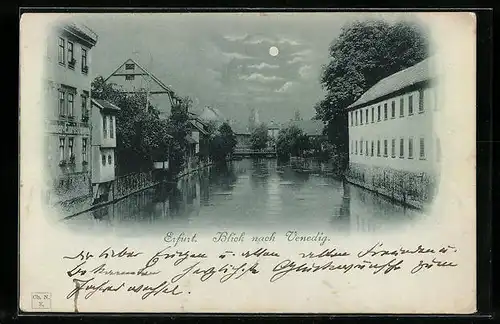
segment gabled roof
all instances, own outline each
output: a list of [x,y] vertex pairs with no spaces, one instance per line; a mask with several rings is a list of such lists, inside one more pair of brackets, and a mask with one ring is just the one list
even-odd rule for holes
[[306,135],[311,136],[319,136],[323,135],[324,125],[323,121],[319,120],[302,120],[300,121],[291,121],[290,124],[299,127]]
[[100,99],[91,99],[91,102],[96,105],[99,109],[104,110],[113,110],[117,111],[121,110],[119,107],[110,102],[106,100]]
[[208,133],[204,128],[204,124],[201,123],[197,120],[189,120],[190,124],[194,127],[201,133],[204,135],[208,135]]
[[433,58],[428,58],[410,67],[395,73],[383,79],[378,82],[361,96],[358,100],[349,106],[347,108],[352,108],[358,106],[374,101],[381,97],[385,96],[411,86],[421,82],[428,81],[433,78],[435,74],[430,65],[431,65]]

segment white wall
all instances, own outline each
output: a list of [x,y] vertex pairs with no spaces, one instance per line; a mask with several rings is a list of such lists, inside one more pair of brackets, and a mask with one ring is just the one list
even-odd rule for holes
[[[92,169],[92,183],[101,183],[111,181],[115,179],[115,156],[113,148],[100,148],[97,146],[92,146],[92,156],[93,160]],[[106,158],[103,165],[103,155]],[[111,157],[111,161],[109,161],[109,157]]]
[[[437,165],[436,146],[437,137],[433,123],[433,117],[436,112],[435,97],[435,88],[424,88],[424,112],[419,112],[419,90],[406,93],[348,112],[349,138],[349,156],[350,162],[368,165],[390,167],[394,169],[421,172],[430,170]],[[420,138],[424,138],[425,146],[425,159],[420,159]],[[413,138],[413,158],[409,159],[409,138]],[[404,157],[400,159],[400,139],[404,139]],[[400,98],[404,98],[404,116],[400,117]],[[409,116],[409,99],[411,95],[413,100],[413,114]],[[395,151],[395,157],[392,157],[392,139],[396,140]],[[388,119],[384,119],[384,104],[387,104]],[[395,118],[392,118],[392,101],[395,101]],[[384,140],[387,140],[387,157],[384,157]],[[379,104],[381,108],[381,117],[379,122],[377,113]],[[380,139],[380,156],[377,156],[377,143]],[[374,141],[374,155],[371,156],[371,141]],[[368,140],[369,155],[366,155],[366,142]],[[374,121],[372,124],[372,106],[375,112]],[[363,140],[362,156],[359,141]],[[358,126],[355,120],[356,110],[358,114]],[[361,110],[363,114],[363,121],[362,125],[360,116]],[[366,112],[368,108],[368,123],[366,123]],[[358,141],[358,150],[356,155],[356,141]]]
[[[103,119],[105,115],[103,115],[101,110],[97,106],[93,104],[92,107],[92,144],[110,148],[116,147],[116,116],[109,114],[105,116],[108,116],[107,121],[106,137],[104,136],[103,125]],[[113,138],[110,137],[111,133],[109,132],[113,129]],[[113,126],[111,129],[111,122]]]

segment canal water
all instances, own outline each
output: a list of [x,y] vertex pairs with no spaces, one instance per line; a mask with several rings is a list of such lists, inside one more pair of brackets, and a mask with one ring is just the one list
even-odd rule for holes
[[326,164],[310,160],[301,162],[281,163],[274,159],[244,159],[237,161],[233,161],[224,166],[213,166],[184,177],[177,182],[159,185],[130,196],[115,203],[65,220],[67,226],[79,232],[86,231],[97,234],[113,232],[118,235],[139,236],[170,231],[223,230],[291,230],[336,231],[340,233],[367,232],[397,230],[415,223],[423,216],[420,212],[395,203],[384,197],[337,179]]

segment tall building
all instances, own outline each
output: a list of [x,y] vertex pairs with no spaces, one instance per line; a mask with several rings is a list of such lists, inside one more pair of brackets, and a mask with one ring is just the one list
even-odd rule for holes
[[440,142],[434,127],[434,120],[439,112],[436,87],[436,70],[433,66],[434,60],[430,58],[381,80],[360,97],[355,103],[348,107],[349,149],[349,167],[347,179],[352,182],[404,202],[415,207],[422,208],[430,202],[434,194],[439,172],[439,163],[441,155]]
[[46,156],[46,190],[48,203],[53,204],[67,201],[86,196],[91,195],[90,162],[91,130],[90,101],[91,95],[91,71],[92,65],[91,56],[92,48],[96,45],[98,38],[96,34],[86,26],[71,23],[52,26],[47,34],[46,43],[44,81],[45,142]]

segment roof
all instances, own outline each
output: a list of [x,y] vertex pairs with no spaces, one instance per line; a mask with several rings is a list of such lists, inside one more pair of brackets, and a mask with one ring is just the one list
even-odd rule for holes
[[434,71],[430,67],[431,61],[434,58],[428,58],[410,67],[395,73],[383,79],[378,82],[361,96],[358,100],[349,106],[347,108],[352,108],[358,106],[374,101],[379,98],[390,94],[416,84],[421,82],[431,80],[434,76]]
[[208,133],[204,128],[202,123],[198,120],[189,120],[190,124],[203,134],[203,135],[207,135]]
[[319,120],[302,120],[300,121],[291,121],[290,124],[299,127],[306,135],[311,136],[319,136],[323,135],[324,124],[323,121]]
[[198,142],[190,136],[188,135],[185,136],[186,141],[190,144],[197,144]]
[[121,110],[119,107],[106,100],[100,99],[92,99],[91,101],[100,109],[109,110],[113,110],[117,111]]
[[249,132],[248,127],[239,122],[233,122],[230,124],[232,131],[233,129],[233,133],[237,135],[250,135],[250,130]]

